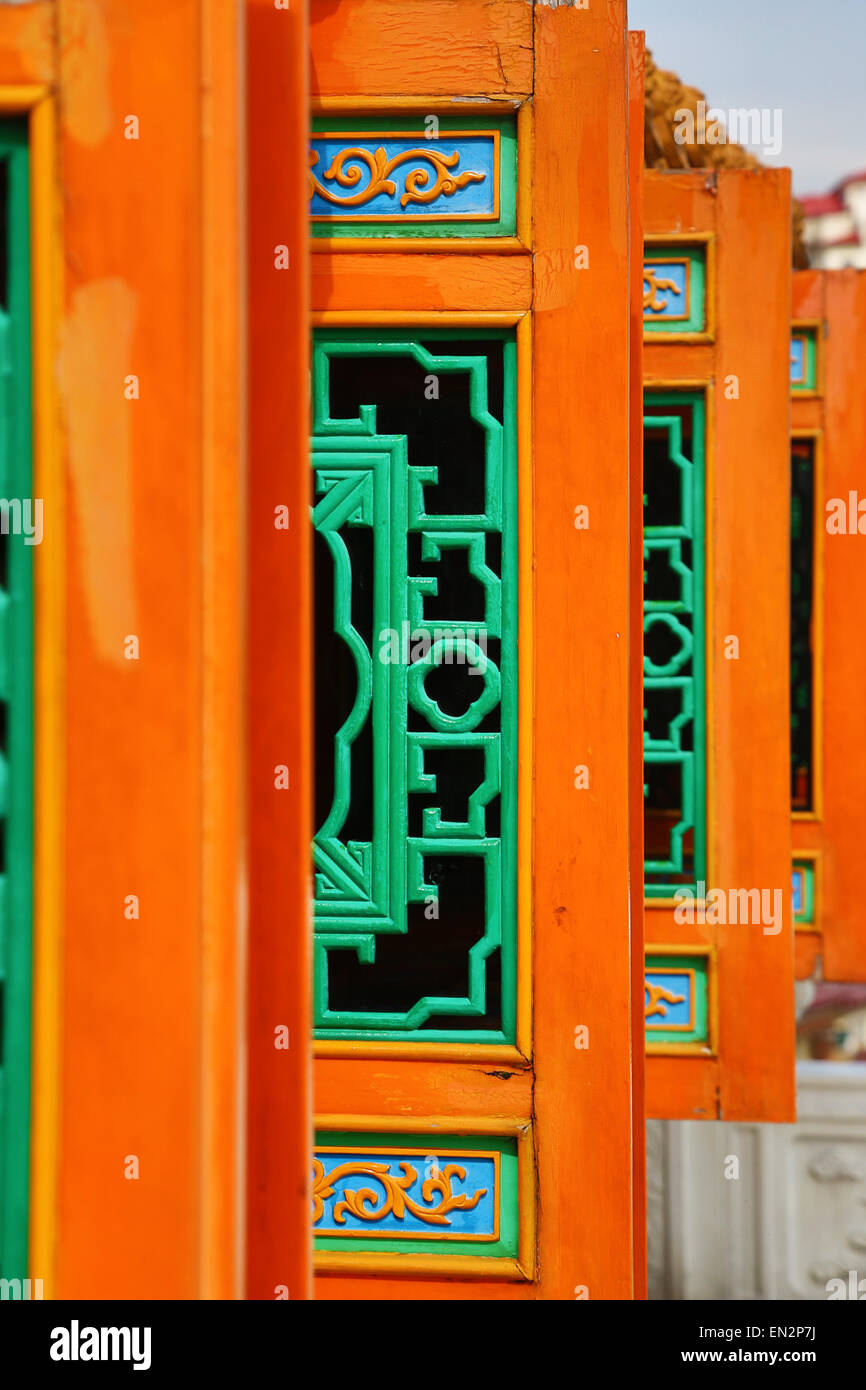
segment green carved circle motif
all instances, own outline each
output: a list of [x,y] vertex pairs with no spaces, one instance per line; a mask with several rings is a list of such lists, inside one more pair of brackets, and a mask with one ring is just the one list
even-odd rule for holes
[[644,658],[645,674],[652,676],[670,676],[679,671],[691,658],[693,651],[693,633],[679,621],[676,616],[669,612],[655,612],[644,615],[644,631],[646,635],[654,624],[661,624],[669,629],[679,641],[679,650],[674,652],[664,665],[656,665],[646,653]]
[[[444,732],[471,732],[499,702],[501,697],[501,680],[499,670],[476,642],[466,636],[456,635],[451,637],[434,641],[423,657],[412,665],[408,673],[408,696],[413,707],[426,718],[432,728]],[[439,666],[446,651],[452,653],[462,653],[463,660],[456,664],[475,669],[478,673],[473,679],[483,678],[484,687],[479,696],[462,715],[446,714],[427,692],[425,683],[431,671]]]

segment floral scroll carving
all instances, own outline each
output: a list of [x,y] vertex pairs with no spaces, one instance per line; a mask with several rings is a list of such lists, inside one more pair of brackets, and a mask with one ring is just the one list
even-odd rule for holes
[[[381,194],[393,197],[397,195],[397,182],[391,177],[401,166],[413,166],[405,169],[400,205],[404,209],[409,203],[430,204],[442,195],[448,197],[472,182],[482,182],[487,174],[470,170],[455,172],[461,156],[457,149],[451,155],[435,149],[419,148],[401,151],[389,158],[383,145],[372,151],[361,146],[353,146],[340,151],[320,177],[313,171],[319,160],[318,151],[310,150],[310,196],[317,194],[328,202],[343,208],[362,207]],[[366,185],[359,187],[366,173],[368,177]],[[339,190],[355,190],[344,194]],[[337,188],[325,186],[336,183]]]
[[391,1164],[356,1159],[337,1166],[327,1174],[320,1159],[313,1158],[313,1177],[314,1225],[322,1219],[325,1202],[335,1194],[340,1183],[349,1178],[370,1179],[379,1186],[354,1189],[344,1188],[342,1197],[333,1208],[333,1221],[344,1226],[348,1213],[360,1220],[375,1223],[392,1214],[396,1219],[403,1220],[407,1213],[428,1225],[451,1226],[450,1212],[471,1210],[488,1191],[485,1187],[472,1194],[452,1191],[452,1181],[465,1182],[466,1170],[458,1164],[450,1164],[441,1169],[433,1167],[421,1185],[419,1202],[408,1195],[418,1179],[417,1170],[407,1161],[396,1164],[402,1173],[391,1172]]

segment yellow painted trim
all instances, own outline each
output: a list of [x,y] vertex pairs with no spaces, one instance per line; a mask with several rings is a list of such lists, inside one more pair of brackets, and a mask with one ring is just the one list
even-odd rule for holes
[[706,328],[699,332],[647,333],[644,329],[643,340],[645,345],[689,344],[712,343],[716,337],[716,232],[695,232],[683,233],[671,232],[667,233],[649,233],[644,236],[644,246],[687,245],[705,245],[705,306]]
[[313,98],[310,103],[312,115],[343,113],[347,115],[399,111],[414,111],[424,115],[445,111],[454,111],[460,114],[472,113],[487,114],[513,114],[527,103],[529,94],[517,95],[512,99],[478,97],[469,99],[439,95],[385,96],[360,96],[350,95],[332,95]]
[[517,326],[526,316],[527,310],[486,311],[482,312],[445,310],[441,311],[383,310],[329,310],[312,312],[311,319],[313,326],[348,327],[415,327],[419,326],[440,327],[492,327],[497,328]]
[[526,1070],[528,1057],[516,1047],[507,1044],[435,1043],[388,1041],[331,1040],[317,1039],[314,1043],[314,1057],[325,1059],[355,1058],[360,1059],[445,1062],[474,1064],[491,1063],[504,1069]]
[[399,1274],[446,1276],[450,1279],[509,1280],[525,1280],[533,1277],[524,1270],[519,1261],[494,1257],[417,1255],[368,1252],[364,1253],[317,1251],[314,1256],[314,1269],[316,1276],[339,1275],[360,1275],[369,1276]]
[[533,1049],[532,985],[533,977],[533,944],[534,750],[535,697],[534,684],[534,549],[533,440],[532,404],[533,400],[533,328],[531,316],[526,314],[517,324],[518,581],[518,780],[517,803],[517,875],[516,1040],[521,1053],[531,1058]]
[[499,238],[491,236],[486,238],[384,237],[380,238],[358,237],[322,237],[309,240],[312,255],[320,252],[337,253],[368,253],[399,252],[406,254],[413,251],[424,252],[488,253],[509,254],[520,253],[529,254],[529,249],[519,238],[511,236]]
[[0,90],[0,113],[7,114],[21,114],[33,111],[36,106],[50,97],[52,89],[47,85],[4,85]]
[[518,1171],[518,1259],[501,1259],[497,1257],[437,1255],[433,1254],[399,1255],[392,1252],[316,1252],[314,1257],[315,1274],[348,1274],[370,1276],[381,1274],[405,1273],[428,1274],[434,1277],[492,1279],[535,1280],[536,1206],[534,1145],[531,1124],[520,1118],[477,1116],[456,1120],[449,1116],[408,1117],[404,1115],[363,1115],[341,1114],[316,1114],[314,1124],[315,1131],[333,1130],[342,1132],[412,1134],[421,1136],[428,1142],[435,1141],[436,1131],[458,1137],[490,1136],[515,1139],[517,1143]]
[[29,1267],[32,1277],[42,1278],[46,1299],[56,1295],[57,1190],[59,1162],[63,884],[64,687],[65,575],[65,494],[55,370],[59,316],[62,299],[61,211],[55,172],[55,102],[45,87],[0,88],[0,111],[29,109],[31,175],[32,345],[34,434],[34,494],[44,499],[51,526],[44,544],[36,549],[34,568],[35,594],[34,650],[35,654],[35,790],[34,927],[33,946]]
[[533,135],[533,108],[530,102],[525,102],[518,108],[517,116],[517,242],[525,247],[531,247],[533,239],[532,216],[532,156],[534,148]]

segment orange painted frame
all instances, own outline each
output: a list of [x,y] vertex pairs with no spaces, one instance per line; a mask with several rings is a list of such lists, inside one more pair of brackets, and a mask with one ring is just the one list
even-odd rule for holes
[[[790,177],[787,171],[645,173],[645,229],[654,241],[715,237],[714,341],[644,342],[644,378],[647,389],[690,388],[707,392],[707,748],[708,882],[710,886],[782,889],[783,923],[778,936],[764,936],[761,927],[686,926],[675,923],[672,905],[650,902],[645,909],[646,951],[659,944],[714,947],[717,964],[718,1041],[716,1055],[657,1055],[651,1049],[647,1058],[647,1114],[662,1118],[716,1118],[787,1121],[794,1118],[793,932],[791,918],[788,742],[789,698],[788,610],[789,502],[788,385],[790,274]],[[725,636],[739,636],[739,660],[723,660]],[[761,508],[754,508],[755,462],[761,460]],[[729,397],[734,377],[738,378],[739,398]]]
[[[313,72],[318,96],[345,99],[346,72],[352,72],[359,96],[415,98],[434,90],[448,96],[533,97],[535,273],[527,252],[500,257],[467,244],[462,253],[390,252],[386,258],[365,249],[313,256],[313,300],[316,311],[380,322],[498,314],[520,321],[535,367],[519,381],[522,569],[535,556],[534,590],[521,614],[523,677],[535,717],[520,719],[535,787],[531,802],[526,772],[520,802],[521,882],[528,886],[527,836],[533,840],[532,913],[539,928],[533,939],[534,1010],[531,1066],[513,1059],[493,1072],[467,1048],[450,1057],[377,1049],[375,1056],[319,1055],[315,1064],[316,1108],[323,1116],[340,1114],[342,1127],[381,1129],[390,1115],[415,1133],[433,1116],[452,1133],[525,1133],[533,1116],[538,1210],[538,1264],[498,1281],[449,1261],[446,1278],[424,1257],[400,1279],[345,1258],[339,1270],[319,1257],[316,1294],[328,1298],[574,1298],[578,1285],[595,1297],[631,1297],[636,1287],[633,1229],[644,1221],[634,1191],[631,945],[629,937],[628,724],[629,541],[628,436],[630,290],[621,273],[629,258],[627,186],[608,183],[609,170],[626,168],[625,6],[618,0],[603,14],[471,0],[446,13],[426,0],[358,0],[350,26],[344,12],[314,0],[312,11]],[[574,793],[571,767],[592,749],[594,793]],[[593,271],[585,280],[562,248],[581,240],[592,244]],[[577,500],[607,522],[584,536],[572,524]],[[594,593],[594,603],[579,613],[561,602],[562,591]],[[595,681],[581,679],[576,653],[597,652]],[[455,19],[472,27],[472,40],[461,50],[450,31]],[[575,1029],[584,1024],[596,1041],[587,1052],[575,1048]],[[561,728],[578,727],[581,747],[562,749]],[[524,1188],[522,1226],[534,1219],[536,1199]],[[558,827],[568,823],[581,850],[580,864]],[[558,168],[579,170],[584,183],[559,181]],[[593,887],[602,875],[610,889],[601,905]],[[525,315],[534,297],[536,316],[531,336]],[[532,454],[544,457],[544,470],[528,471]],[[604,1144],[585,1144],[588,1132],[605,1134]],[[560,119],[563,99],[574,115],[566,126]],[[592,918],[598,928],[589,936],[580,926]]]
[[818,359],[817,388],[814,394],[791,393],[791,437],[816,439],[815,594],[813,607],[815,794],[811,812],[791,813],[793,858],[820,857],[820,893],[816,902],[816,930],[796,930],[796,973],[799,980],[812,975],[820,953],[824,979],[847,982],[866,980],[866,909],[859,875],[866,824],[862,790],[866,777],[866,739],[859,714],[857,694],[866,687],[866,646],[857,626],[866,607],[866,537],[826,533],[826,502],[862,488],[861,461],[866,450],[866,274],[853,270],[797,272],[793,277],[792,326],[814,327]]
[[[308,227],[307,223],[308,37],[306,6],[301,2],[277,11],[271,0],[246,0],[248,105],[247,154],[248,175],[249,415],[247,731],[250,920],[247,1055],[246,1297],[305,1299],[311,1295],[310,1158],[312,1143],[310,1044],[311,1031],[310,847],[312,840],[312,594],[308,420]],[[274,256],[279,246],[288,247],[289,270],[277,270]],[[277,767],[288,767],[288,790],[275,788]],[[276,528],[278,508],[288,507],[288,528]],[[275,1031],[287,1028],[287,1047],[276,1046]]]
[[[60,467],[45,536],[60,569],[51,632],[66,639],[53,654],[52,694],[57,698],[63,756],[50,787],[41,781],[38,821],[58,832],[57,884],[63,923],[39,964],[35,1026],[39,1081],[56,1056],[55,1082],[34,1113],[34,1137],[50,1141],[34,1153],[32,1240],[49,1297],[88,1298],[235,1296],[241,1287],[236,1116],[241,1038],[236,963],[241,944],[235,887],[240,878],[242,779],[239,604],[244,582],[238,530],[233,519],[243,478],[240,246],[237,230],[240,100],[234,5],[213,14],[197,0],[184,0],[167,13],[131,12],[120,0],[59,2],[0,12],[0,64],[9,80],[24,81],[27,68],[51,84],[58,106],[53,235],[58,254],[56,348],[36,394],[49,427],[58,426]],[[141,117],[140,141],[124,141],[122,111]],[[142,386],[137,400],[124,397],[124,373],[134,373]],[[141,638],[138,661],[123,659],[129,633]],[[140,921],[123,914],[130,893],[141,902]],[[130,1152],[141,1160],[136,1182],[123,1172]],[[146,520],[159,517],[158,544]]]

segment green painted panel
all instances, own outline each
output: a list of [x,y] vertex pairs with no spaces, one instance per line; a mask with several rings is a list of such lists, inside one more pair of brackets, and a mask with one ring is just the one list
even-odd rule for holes
[[314,843],[314,1010],[318,1037],[513,1042],[516,993],[517,603],[516,347],[513,334],[333,331],[316,334],[313,357],[313,516],[317,542],[317,830]]
[[[30,1075],[32,870],[33,837],[32,776],[33,753],[32,548],[16,530],[16,507],[9,507],[7,525],[9,534],[0,535],[0,551],[5,550],[5,576],[0,594],[0,652],[3,670],[0,695],[5,715],[5,736],[2,747],[6,792],[0,825],[4,846],[5,871],[0,878],[0,992],[2,1007],[0,1030],[0,1278],[27,1278]],[[5,284],[0,284],[0,496],[10,502],[32,502],[30,347],[30,289],[27,131],[24,122],[10,121],[0,124],[0,177],[5,183]]]
[[644,634],[645,638],[644,691],[645,832],[646,836],[645,891],[647,897],[669,897],[680,888],[694,888],[706,878],[705,517],[705,405],[701,393],[646,393],[644,435]]

